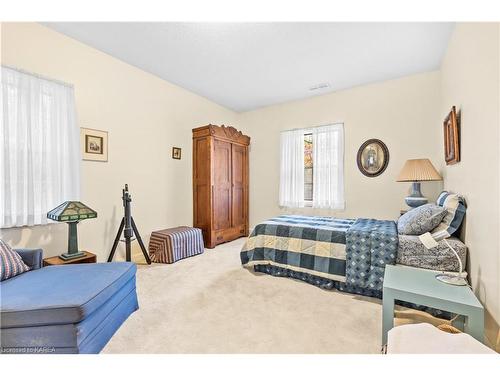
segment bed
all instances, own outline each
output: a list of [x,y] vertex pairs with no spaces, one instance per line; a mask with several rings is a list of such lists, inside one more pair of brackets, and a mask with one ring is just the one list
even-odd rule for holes
[[[299,279],[320,287],[330,289],[334,288],[344,291],[377,297],[381,297],[385,264],[396,264],[447,271],[457,271],[458,262],[453,254],[443,245],[434,250],[428,250],[420,242],[417,236],[399,236],[396,222],[389,220],[363,219],[345,219],[326,217],[291,215],[282,215],[257,224],[241,250],[241,261],[243,266],[275,276],[281,276]],[[459,239],[451,238],[449,242],[459,254],[465,265],[466,247]]]

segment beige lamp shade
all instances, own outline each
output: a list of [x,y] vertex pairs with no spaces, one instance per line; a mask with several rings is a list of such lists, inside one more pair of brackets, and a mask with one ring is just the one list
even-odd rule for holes
[[406,161],[396,181],[399,182],[429,181],[435,181],[442,180],[441,176],[434,167],[429,159],[411,159]]

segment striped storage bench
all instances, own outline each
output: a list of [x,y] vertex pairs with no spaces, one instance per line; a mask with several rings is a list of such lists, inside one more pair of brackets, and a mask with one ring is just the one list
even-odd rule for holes
[[149,254],[152,262],[163,263],[173,263],[181,259],[200,254],[204,252],[204,244],[201,229],[183,226],[152,232],[149,244]]

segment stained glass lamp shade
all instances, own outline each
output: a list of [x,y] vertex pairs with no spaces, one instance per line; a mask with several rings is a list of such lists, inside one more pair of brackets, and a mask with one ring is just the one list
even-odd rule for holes
[[58,206],[47,213],[47,218],[60,222],[67,222],[69,226],[68,241],[68,252],[60,255],[59,257],[64,260],[67,260],[85,256],[85,253],[78,250],[77,227],[78,222],[85,219],[96,218],[98,213],[82,203],[78,201],[67,201]]

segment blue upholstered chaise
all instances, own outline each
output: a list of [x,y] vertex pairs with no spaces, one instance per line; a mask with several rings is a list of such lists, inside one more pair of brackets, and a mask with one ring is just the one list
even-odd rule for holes
[[42,257],[42,250],[16,250],[31,270],[0,283],[0,345],[3,353],[99,353],[120,326],[138,307],[136,288],[136,265],[127,262],[69,265],[41,267]]

